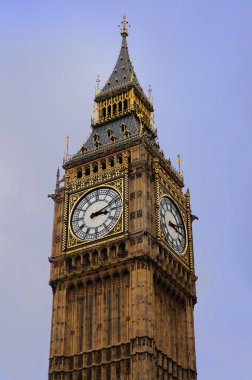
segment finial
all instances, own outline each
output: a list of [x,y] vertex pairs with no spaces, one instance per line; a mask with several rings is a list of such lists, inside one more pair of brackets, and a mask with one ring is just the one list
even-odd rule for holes
[[149,100],[152,105],[153,105],[152,90],[152,88],[150,84],[148,90],[149,96]]
[[157,130],[156,125],[156,120],[155,115],[156,114],[152,113],[151,118],[151,127],[155,134],[156,134]]
[[99,84],[101,80],[100,79],[99,75],[97,75],[96,84],[97,82],[96,89],[99,90]]
[[[128,27],[130,27],[130,26],[127,20],[126,19],[126,14],[123,15],[123,20],[121,21],[121,29],[120,34],[121,32],[122,37],[124,37],[128,36]],[[118,25],[119,26],[120,28],[120,25]]]
[[69,144],[71,144],[70,136],[66,136],[66,138],[65,142],[67,150],[66,151],[66,155],[68,155],[68,152]]
[[56,175],[56,189],[59,189],[59,185],[60,175],[60,171],[59,167],[58,167]]
[[183,161],[181,158],[180,154],[177,155],[177,160],[176,161],[178,164],[179,170],[179,174],[182,174],[181,169],[181,164]]
[[101,81],[99,75],[97,75],[96,83],[95,92],[95,96],[99,95],[100,91],[99,85]]
[[152,88],[150,84],[149,85],[148,91],[149,95],[149,99],[151,99],[152,92]]
[[130,76],[130,82],[133,82],[134,78],[134,73],[135,72],[131,71]]

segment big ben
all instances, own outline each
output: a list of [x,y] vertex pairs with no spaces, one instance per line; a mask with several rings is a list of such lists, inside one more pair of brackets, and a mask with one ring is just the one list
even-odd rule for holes
[[128,30],[125,16],[121,28],[122,41],[118,58],[110,77],[102,89],[97,89],[90,136],[77,153],[64,159],[64,174],[61,179],[58,171],[55,192],[52,196],[54,203],[54,214],[50,282],[53,292],[52,318],[48,380],[164,380],[193,380],[197,379],[193,312],[196,301],[192,224],[189,190],[184,191],[183,175],[165,157],[159,145],[153,114],[152,98],[146,96],[137,78],[129,55],[127,43]]

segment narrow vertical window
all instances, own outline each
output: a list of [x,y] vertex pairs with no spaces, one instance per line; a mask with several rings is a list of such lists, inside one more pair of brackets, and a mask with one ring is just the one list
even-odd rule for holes
[[112,328],[111,323],[112,322],[111,319],[111,292],[109,289],[108,294],[108,345],[111,345],[111,332]]
[[118,105],[119,105],[119,113],[123,112],[122,111],[122,102],[120,101]]
[[120,380],[120,376],[121,370],[120,365],[121,364],[117,363],[116,368],[116,380]]
[[120,322],[121,310],[121,301],[120,288],[118,288],[117,291],[117,330],[118,342],[120,342],[121,338],[120,324],[121,320]]
[[117,105],[115,102],[113,105],[113,115],[115,115],[117,110]]
[[83,350],[84,331],[84,298],[81,298],[80,303],[80,336],[79,347],[79,351],[82,352]]
[[92,328],[93,330],[93,297],[94,296],[90,295],[89,302],[89,314],[90,312],[89,319],[90,324],[89,329],[89,348],[92,349],[92,344],[93,332]]

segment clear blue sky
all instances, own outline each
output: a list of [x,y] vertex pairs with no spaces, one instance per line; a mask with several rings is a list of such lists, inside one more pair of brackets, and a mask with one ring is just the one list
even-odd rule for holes
[[111,72],[119,51],[120,37],[117,27],[125,11],[131,26],[128,41],[130,53],[138,77],[145,91],[152,85],[159,140],[166,156],[175,161],[177,153],[181,153],[186,186],[190,188],[193,213],[199,216],[199,221],[194,223],[195,260],[198,277],[197,287],[198,303],[195,308],[196,345],[199,380],[248,380],[251,376],[252,339],[251,214],[251,181],[252,65],[252,4],[251,0],[145,0],[121,2],[117,1],[0,0],[0,115],[1,137],[0,171],[1,175],[0,198],[0,237],[1,241],[0,290],[1,309],[0,320],[0,380],[45,380],[47,375],[51,309],[51,292],[48,284],[52,226],[53,202],[46,195],[54,191],[56,170],[62,163],[65,136],[69,133],[72,139],[71,152],[75,152],[89,132],[96,77],[99,73],[104,84]]

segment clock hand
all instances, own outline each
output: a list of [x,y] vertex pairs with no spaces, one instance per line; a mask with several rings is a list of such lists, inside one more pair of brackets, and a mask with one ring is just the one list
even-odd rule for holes
[[109,211],[106,210],[105,212],[104,210],[119,199],[119,195],[117,198],[113,199],[104,207],[98,211],[95,212],[90,215],[90,217],[91,219],[99,215],[103,214],[107,214]]
[[106,215],[106,214],[110,212],[106,210],[103,210],[105,211],[100,210],[96,212],[95,212],[90,215],[91,220],[92,219],[97,216],[102,214]]
[[169,226],[171,226],[178,234],[182,235],[182,233],[178,230],[179,226],[180,228],[183,226],[177,225],[175,224],[170,221],[169,222]]

